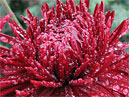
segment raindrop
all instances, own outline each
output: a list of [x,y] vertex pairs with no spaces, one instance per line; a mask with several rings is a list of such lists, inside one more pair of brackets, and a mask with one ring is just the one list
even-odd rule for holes
[[31,88],[27,88],[28,92],[30,89]]
[[118,91],[120,89],[119,85],[114,85],[113,88],[113,90]]
[[15,80],[12,80],[12,84],[16,85],[17,84],[19,83]]
[[45,57],[42,59],[47,60],[47,56],[43,56]]
[[109,85],[109,80],[106,80],[106,84]]
[[38,70],[37,66],[36,68],[35,66],[34,70]]
[[121,47],[122,45],[122,43],[118,43],[118,46]]
[[96,77],[95,80],[98,81],[98,77]]
[[114,79],[118,79],[118,77],[116,76],[111,77]]
[[75,65],[74,64],[74,62],[70,63],[69,62],[69,66]]
[[104,96],[104,93],[101,93],[101,96]]
[[106,77],[111,77],[111,74],[109,73],[105,74],[108,76]]
[[73,94],[72,97],[75,97]]
[[0,41],[1,40],[5,42],[9,42],[7,41],[9,40],[4,37],[0,37]]
[[34,63],[35,62],[31,62],[32,66]]
[[129,90],[128,92],[128,89],[124,89],[123,92],[123,94],[126,94],[124,95],[128,94]]
[[114,50],[117,50],[117,48],[114,48]]

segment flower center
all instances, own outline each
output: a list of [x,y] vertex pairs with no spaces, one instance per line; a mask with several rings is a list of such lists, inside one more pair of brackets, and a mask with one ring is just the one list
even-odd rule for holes
[[[68,23],[69,21],[70,20],[66,20],[67,22],[57,27],[53,27],[53,30],[49,31],[50,32],[43,33],[38,36],[37,40],[40,41],[39,45],[38,56],[38,60],[42,65],[46,69],[48,70],[50,74],[54,75],[58,80],[59,81],[63,83],[63,85],[65,85],[70,84],[69,80],[70,81],[73,79],[83,78],[84,74],[84,69],[89,61],[88,58],[88,56],[85,56],[83,55],[82,44],[83,44],[80,37],[79,38],[79,33],[77,29],[74,27],[73,26],[73,22]],[[83,58],[84,57],[84,60]]]

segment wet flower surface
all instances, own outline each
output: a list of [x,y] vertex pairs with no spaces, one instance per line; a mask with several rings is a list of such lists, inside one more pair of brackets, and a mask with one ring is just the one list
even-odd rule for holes
[[7,43],[13,46],[10,48],[0,47],[0,74],[3,74],[4,76],[0,78],[0,96],[13,96],[22,97],[26,96],[33,97],[43,97],[41,96],[50,97],[48,96],[56,97],[96,97],[129,97],[129,53],[123,50],[129,48],[129,42],[124,43],[120,42],[119,38],[123,36],[129,32],[129,19],[125,20],[114,30],[110,32],[114,17],[114,11],[104,14],[104,4],[102,0],[100,7],[97,3],[93,15],[88,12],[89,8],[89,0],[85,0],[84,2],[81,0],[79,5],[75,6],[73,0],[67,0],[65,5],[58,0],[56,2],[56,10],[53,6],[50,10],[47,2],[41,7],[41,11],[43,18],[38,21],[37,17],[33,16],[27,8],[28,18],[21,16],[23,20],[28,26],[26,30],[22,29],[13,19],[8,22],[12,29],[12,33],[17,37],[12,37],[1,33],[2,30],[6,22],[10,19],[13,14],[10,14],[0,19],[0,40]]

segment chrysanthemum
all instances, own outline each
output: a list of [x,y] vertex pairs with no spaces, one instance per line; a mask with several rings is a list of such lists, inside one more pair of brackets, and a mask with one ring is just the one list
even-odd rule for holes
[[13,19],[8,22],[12,29],[12,33],[17,37],[12,37],[1,33],[1,31],[9,18],[14,14],[10,14],[1,19],[0,18],[0,40],[13,46],[9,49],[4,47],[0,47],[0,74],[3,74],[4,76],[0,78],[0,96],[15,96],[22,97],[26,96],[39,97],[43,96],[47,97],[51,96],[52,97],[82,97],[129,97],[129,53],[123,50],[129,48],[129,42],[123,43],[118,39],[125,35],[129,30],[129,19],[125,20],[114,30],[110,32],[114,17],[114,11],[104,14],[104,4],[102,0],[100,7],[97,3],[94,12],[92,16],[88,11],[89,7],[89,0],[85,0],[84,2],[81,0],[79,5],[75,6],[73,0],[67,0],[65,5],[58,0],[56,2],[56,10],[53,6],[51,10],[46,2],[41,8],[43,18],[38,21],[37,17],[33,16],[27,8],[28,19],[21,15],[22,20],[29,26],[26,30],[20,28]]

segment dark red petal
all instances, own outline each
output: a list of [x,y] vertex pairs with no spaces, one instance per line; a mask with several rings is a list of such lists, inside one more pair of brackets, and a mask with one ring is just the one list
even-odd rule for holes
[[9,14],[4,17],[1,19],[0,20],[0,32],[1,32],[3,28],[6,23],[11,17],[13,14],[14,13],[10,14]]

